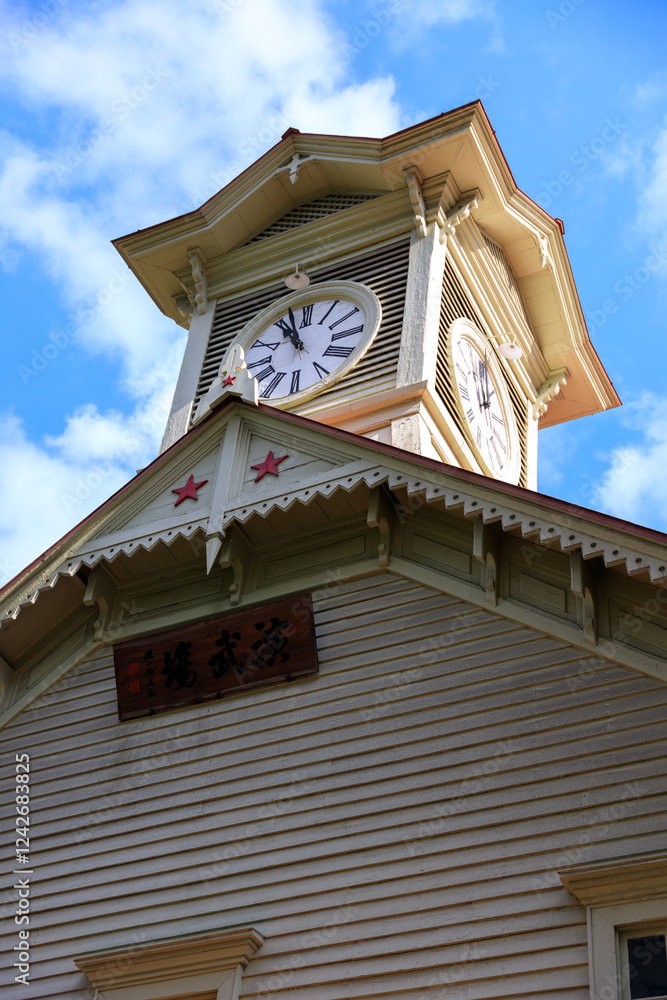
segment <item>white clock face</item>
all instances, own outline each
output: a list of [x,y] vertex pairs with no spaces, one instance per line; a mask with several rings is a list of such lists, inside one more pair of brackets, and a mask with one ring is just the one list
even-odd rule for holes
[[239,343],[244,349],[246,367],[257,379],[260,399],[275,405],[288,405],[301,402],[335,382],[353,366],[368,348],[380,324],[381,308],[376,296],[365,286],[351,282],[328,282],[302,290],[274,303],[252,320],[239,336]]
[[463,331],[459,328],[453,332],[451,349],[454,383],[465,420],[469,438],[485,472],[495,478],[516,482],[519,475],[519,452],[515,421],[505,384],[494,357],[490,352],[483,337],[476,329]]

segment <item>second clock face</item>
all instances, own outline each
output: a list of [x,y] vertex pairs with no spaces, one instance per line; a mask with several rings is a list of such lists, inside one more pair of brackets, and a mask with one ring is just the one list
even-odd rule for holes
[[489,372],[487,357],[479,355],[469,340],[461,338],[454,347],[453,352],[457,387],[470,432],[480,453],[494,474],[501,477],[506,470],[509,458],[509,444],[505,419],[496,384]]
[[453,324],[450,333],[450,359],[458,408],[465,421],[466,436],[474,454],[485,474],[509,482],[517,482],[520,474],[521,456],[516,420],[511,400],[502,371],[485,336],[468,320],[460,319]]
[[333,375],[344,366],[355,350],[365,338],[366,330],[365,314],[359,305],[342,298],[331,298],[312,301],[290,307],[262,330],[245,351],[246,365],[258,381],[260,398],[269,401],[295,396]]

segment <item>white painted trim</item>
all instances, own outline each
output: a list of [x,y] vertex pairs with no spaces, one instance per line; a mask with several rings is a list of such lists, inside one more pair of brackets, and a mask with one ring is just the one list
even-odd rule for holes
[[210,333],[214,317],[215,303],[209,301],[207,310],[203,314],[196,310],[193,311],[185,352],[174,394],[165,431],[160,448],[160,455],[186,433],[189,427],[190,415],[206,353]]
[[431,222],[423,238],[417,231],[412,232],[403,323],[396,381],[397,387],[408,386],[426,379],[435,377],[443,278],[447,247],[440,243],[438,224]]

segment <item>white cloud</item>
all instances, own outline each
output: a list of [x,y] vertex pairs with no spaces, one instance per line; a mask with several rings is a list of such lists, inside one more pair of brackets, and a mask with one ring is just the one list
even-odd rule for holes
[[[428,38],[424,31],[437,25],[454,27],[467,21],[475,19],[489,21],[494,27],[491,41],[488,47],[488,51],[502,51],[504,47],[497,25],[495,0],[422,0],[418,3],[407,3],[397,0],[397,2],[388,4],[388,10],[395,15],[395,19],[391,21],[389,29],[395,44],[402,49],[415,42],[418,36]],[[358,27],[358,32],[364,32],[364,20],[362,19]],[[371,11],[375,4],[371,4]]]
[[[67,9],[56,10],[0,63],[0,76],[31,109],[54,111],[55,124],[50,136],[40,144],[5,134],[0,145],[0,215],[4,226],[3,256],[11,261],[11,248],[25,246],[39,254],[66,304],[73,312],[94,309],[80,342],[89,350],[113,350],[133,381],[148,357],[159,355],[159,344],[179,334],[161,320],[144,293],[133,287],[118,288],[118,274],[126,271],[109,243],[111,238],[173,216],[204,200],[278,140],[289,124],[307,130],[376,135],[391,133],[401,125],[391,77],[347,84],[342,33],[331,27],[316,0],[248,0],[190,4],[187,18],[176,0],[126,0],[109,8]],[[13,25],[5,12],[5,36],[22,32],[23,15]],[[297,23],[299,44],[293,42]]]
[[30,441],[18,417],[0,417],[0,489],[3,499],[0,515],[0,585],[18,573],[21,569],[51,545],[73,525],[102,502],[128,478],[126,470],[107,460],[87,461],[65,458],[62,454]]
[[[105,352],[121,371],[109,373],[122,386],[130,413],[97,410],[94,385],[63,420],[63,430],[33,441],[19,417],[0,414],[0,489],[5,500],[0,514],[1,578],[7,579],[97,505],[157,452],[183,347],[183,331],[161,316],[112,248],[110,239],[184,212],[202,202],[275,143],[290,125],[312,131],[383,136],[402,126],[391,76],[350,82],[344,36],[330,21],[318,0],[191,0],[186,15],[177,0],[122,0],[111,5],[76,5],[53,0],[33,8],[0,9],[0,87],[21,107],[26,126],[20,134],[0,133],[0,264],[8,271],[26,249],[40,260],[71,319],[60,350],[74,341],[78,351]],[[56,347],[45,329],[43,339],[51,359]],[[33,386],[34,371],[22,381]]]
[[[655,416],[667,413],[667,399],[660,399],[647,391],[636,401],[625,404],[625,422],[633,432],[634,440],[611,450],[609,464],[594,492],[595,506],[622,518],[641,524],[651,524],[667,531],[667,417]],[[646,414],[652,414],[652,421],[646,422]]]
[[124,483],[156,456],[166,422],[179,355],[179,350],[149,373],[142,398],[129,416],[113,410],[101,414],[92,402],[80,406],[67,419],[63,432],[39,442],[30,441],[20,420],[15,416],[0,414],[0,495],[4,496],[0,510],[0,586],[104,501]]

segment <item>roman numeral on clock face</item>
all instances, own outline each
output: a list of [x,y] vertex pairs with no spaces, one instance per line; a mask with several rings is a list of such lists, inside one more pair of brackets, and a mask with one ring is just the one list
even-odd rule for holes
[[338,345],[330,344],[323,353],[323,356],[347,358],[351,354],[354,349],[353,347],[344,345]]
[[298,369],[292,372],[291,378],[290,395],[300,391],[300,381],[301,369]]
[[278,346],[279,346],[279,342],[269,343],[265,343],[257,339],[248,350],[252,350],[257,347],[263,347],[270,350],[275,351]]
[[[266,357],[247,363],[247,367],[251,369],[266,364],[270,365],[272,360],[271,355]],[[255,377],[259,378],[259,376],[255,376]]]
[[269,398],[285,376],[287,374],[284,372],[278,372],[271,381],[262,392],[262,396],[265,398]]
[[359,307],[356,306],[342,317],[333,323],[329,325],[329,329],[332,330],[353,315],[359,311]]
[[334,300],[334,301],[324,316],[318,323],[317,325],[322,325],[325,321],[331,312],[333,310],[340,300]]
[[317,372],[319,377],[322,378],[330,373],[325,369],[317,363],[313,361],[313,365]]
[[299,328],[302,329],[311,325],[312,319],[313,308],[313,304],[303,306],[302,315],[302,320]]
[[363,324],[359,326],[346,331],[337,332],[332,334],[332,342],[339,339],[353,335],[363,332],[364,327]]
[[[498,467],[502,469],[504,465],[504,456],[500,452],[499,444],[502,443],[493,436],[490,441],[490,445],[495,455]],[[505,449],[503,445],[503,452]]]

